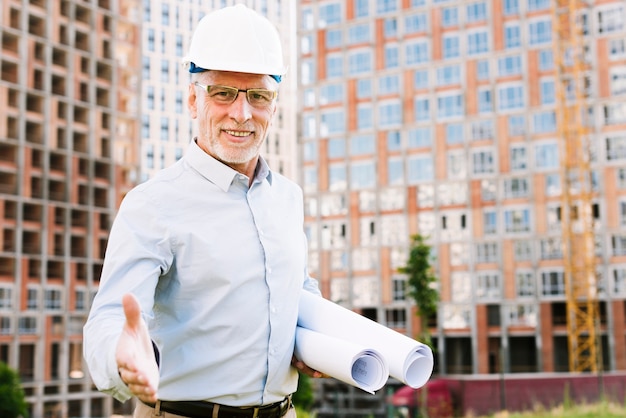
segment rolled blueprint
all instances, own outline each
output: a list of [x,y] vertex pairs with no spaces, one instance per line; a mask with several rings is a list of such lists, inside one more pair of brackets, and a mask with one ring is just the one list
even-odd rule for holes
[[[431,349],[427,346],[421,343],[330,301],[306,291],[302,291],[298,319],[298,326],[372,349],[382,354],[388,363],[390,375],[413,388],[418,388],[424,385],[431,376],[433,368],[433,357]],[[332,356],[334,352],[326,354]]]
[[[348,341],[342,340],[300,327],[296,327],[295,356],[312,368],[372,394],[377,390],[383,387],[389,375],[388,367],[384,358],[374,350],[368,349]],[[326,351],[332,346],[332,355]]]

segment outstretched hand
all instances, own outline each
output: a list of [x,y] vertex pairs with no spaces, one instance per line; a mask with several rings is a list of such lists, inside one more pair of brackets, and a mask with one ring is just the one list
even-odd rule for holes
[[133,395],[143,402],[152,403],[156,402],[159,379],[159,373],[154,351],[147,327],[141,316],[140,306],[136,298],[131,294],[125,294],[122,301],[126,321],[116,349],[116,359],[120,377],[129,388]]

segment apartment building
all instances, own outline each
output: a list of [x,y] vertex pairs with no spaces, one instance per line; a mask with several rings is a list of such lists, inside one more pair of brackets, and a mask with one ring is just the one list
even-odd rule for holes
[[[420,233],[431,244],[441,300],[437,316],[430,321],[435,347],[435,374],[466,374],[568,371],[568,355],[561,215],[562,189],[556,63],[573,57],[555,57],[552,2],[548,0],[302,0],[298,7],[299,145],[300,181],[305,191],[306,228],[309,240],[311,274],[318,278],[326,297],[411,336],[419,331],[414,308],[404,292],[406,278],[396,270],[406,264],[411,235]],[[626,4],[620,0],[590,1],[579,18],[585,46],[585,111],[590,121],[592,198],[600,320],[598,331],[605,370],[626,370]]]
[[[188,116],[187,105],[189,75],[181,64],[196,24],[206,13],[219,8],[242,3],[262,14],[274,23],[282,36],[285,57],[288,61],[296,58],[288,53],[295,48],[295,38],[286,34],[295,32],[295,6],[294,2],[275,0],[249,0],[245,1],[225,0],[161,0],[157,1],[143,0],[142,39],[142,122],[141,126],[142,150],[141,155],[142,181],[151,177],[158,171],[172,164],[180,158],[195,134],[195,125]],[[295,65],[289,65],[293,69],[281,83],[276,120],[263,149],[263,155],[273,169],[293,179],[296,175],[295,155],[296,151],[296,76]]]
[[19,372],[32,417],[105,417],[129,411],[94,388],[82,362],[82,327],[86,319],[91,299],[97,288],[108,232],[117,207],[123,195],[138,179],[140,58],[139,3],[134,1],[91,0],[87,1],[6,0],[0,3],[0,241],[0,359]]

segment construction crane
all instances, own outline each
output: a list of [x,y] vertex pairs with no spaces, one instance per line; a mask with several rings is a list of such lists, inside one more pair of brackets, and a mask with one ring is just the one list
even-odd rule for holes
[[585,58],[584,25],[588,3],[582,0],[553,0],[552,13],[553,53],[556,73],[555,82],[557,129],[560,141],[560,160],[562,193],[561,206],[562,237],[569,359],[569,370],[573,372],[598,371],[600,351],[596,333],[599,322],[598,291],[595,261],[594,217],[592,199],[592,182],[590,138],[589,132],[591,124],[586,103],[586,73],[591,69]]

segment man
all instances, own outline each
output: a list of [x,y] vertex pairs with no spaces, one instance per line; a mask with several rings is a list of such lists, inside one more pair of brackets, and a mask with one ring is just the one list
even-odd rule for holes
[[84,330],[85,357],[96,386],[122,402],[135,395],[139,401],[134,417],[268,417],[295,416],[289,397],[297,388],[297,369],[315,377],[322,376],[293,357],[299,295],[302,288],[318,294],[317,282],[307,275],[301,188],[270,169],[259,153],[275,115],[278,84],[285,71],[278,34],[268,20],[242,5],[221,9],[204,17],[197,26],[186,62],[191,73],[188,106],[191,115],[198,123],[198,134],[181,160],[130,192],[124,199],[112,227],[99,288]]

